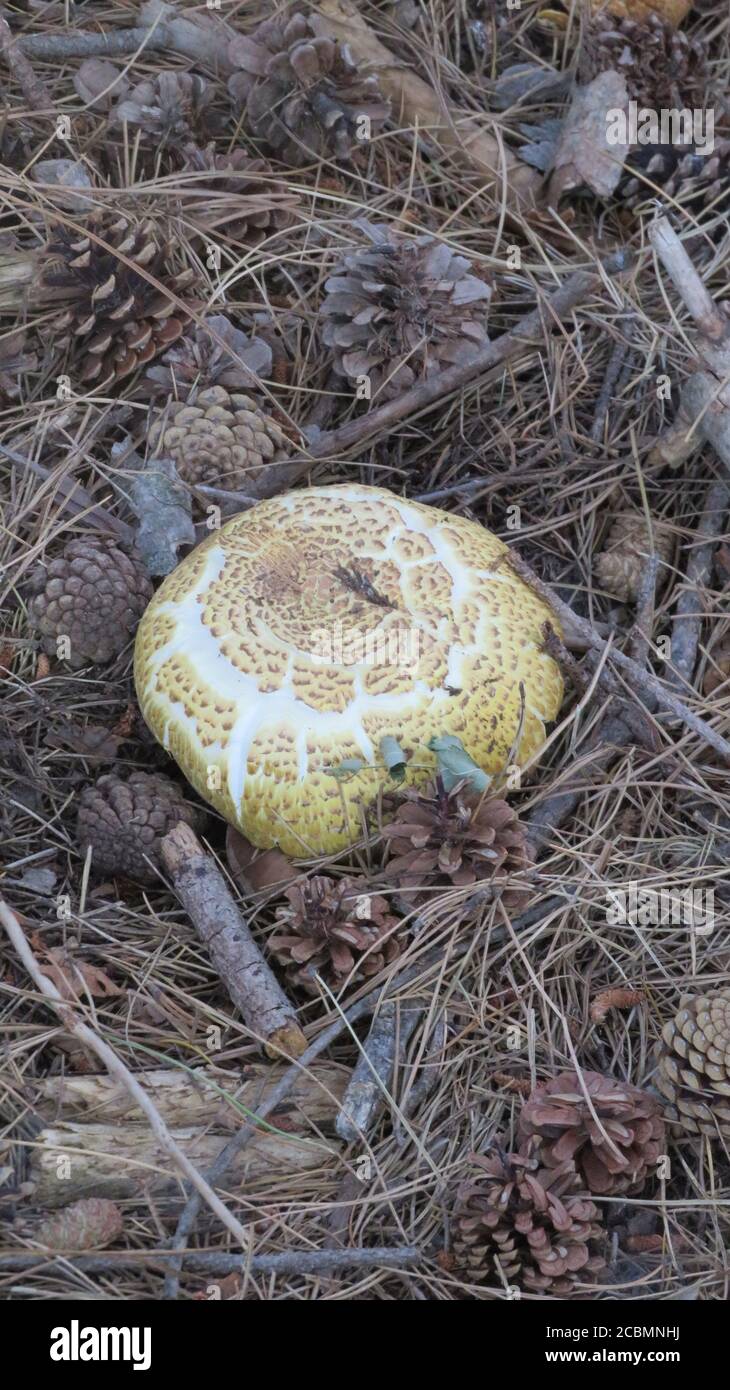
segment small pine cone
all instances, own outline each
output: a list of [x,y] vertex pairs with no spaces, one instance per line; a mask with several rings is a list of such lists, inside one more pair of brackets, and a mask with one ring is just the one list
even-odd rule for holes
[[391,856],[385,874],[404,888],[449,881],[457,886],[467,886],[483,880],[492,880],[496,889],[502,889],[504,906],[517,914],[523,909],[529,890],[523,885],[509,886],[510,877],[530,867],[533,861],[525,826],[507,802],[496,796],[484,797],[468,792],[463,781],[447,792],[438,777],[434,783],[421,792],[408,788],[392,822],[383,826],[383,834],[389,842]]
[[235,103],[243,109],[251,132],[292,165],[306,164],[314,157],[331,157],[347,161],[357,141],[359,124],[363,116],[369,119],[371,136],[389,115],[389,104],[382,98],[376,74],[362,75],[347,46],[328,36],[321,17],[298,13],[265,21],[248,37],[239,35],[229,44],[228,57],[237,70],[229,80],[228,90]]
[[126,123],[139,128],[144,140],[157,146],[166,145],[176,147],[198,142],[211,133],[214,125],[211,109],[215,96],[215,85],[194,74],[172,71],[162,71],[153,78],[140,81],[110,111],[109,119],[112,126],[121,126]]
[[151,448],[173,459],[180,479],[192,486],[209,485],[234,490],[245,490],[247,484],[258,478],[269,464],[287,458],[287,441],[280,427],[248,396],[230,393],[219,384],[199,392],[186,403],[172,401],[150,425],[149,440]]
[[684,998],[676,1016],[665,1025],[657,1051],[658,1069],[655,1079],[657,1087],[667,1099],[669,1117],[691,1132],[730,1140],[730,988],[702,996]]
[[650,14],[642,19],[615,17],[603,11],[593,15],[586,24],[581,47],[579,73],[581,81],[588,83],[602,71],[616,69],[626,80],[629,98],[649,109],[705,107],[708,79],[708,61],[704,44],[656,14]]
[[268,343],[256,336],[251,337],[236,327],[223,315],[209,315],[200,325],[193,325],[188,333],[180,339],[147,371],[144,384],[151,394],[171,396],[186,402],[193,391],[220,385],[232,393],[255,390],[262,380],[272,375],[272,352]]
[[326,294],[320,311],[325,320],[322,340],[334,350],[336,370],[351,380],[361,376],[369,378],[371,395],[382,401],[449,366],[471,360],[487,343],[486,318],[492,288],[482,279],[471,273],[472,263],[429,235],[410,239],[387,227],[358,221],[354,224],[373,244],[346,253],[336,273],[325,282]]
[[[61,334],[58,347],[78,348],[78,379],[100,390],[127,376],[156,357],[181,336],[186,318],[168,295],[158,291],[150,280],[160,281],[177,297],[194,278],[192,268],[173,275],[168,269],[171,253],[170,245],[159,241],[153,221],[139,222],[110,209],[92,212],[86,222],[88,234],[80,235],[62,228],[47,245],[43,284],[72,300],[57,324]],[[106,251],[99,239],[112,248]]]
[[192,226],[205,231],[206,236],[254,247],[291,224],[298,200],[275,175],[265,160],[252,158],[243,150],[235,149],[227,153],[217,153],[212,145],[195,157],[192,167],[196,170],[196,177],[182,193],[181,201],[186,219]]
[[724,695],[730,694],[730,640],[730,633],[729,633],[713,646],[710,651],[703,681],[704,694],[711,695],[725,686]]
[[397,930],[398,919],[390,913],[387,899],[371,892],[366,878],[347,877],[337,880],[321,875],[315,875],[306,881],[293,885],[284,892],[289,905],[276,911],[281,934],[274,935],[269,944],[270,950],[285,967],[291,985],[316,996],[320,993],[312,975],[315,970],[335,992],[339,992],[346,981],[349,987],[376,974],[400,955],[404,944],[403,932]]
[[[637,598],[644,568],[649,554],[650,540],[644,515],[640,512],[627,510],[616,513],[604,549],[595,560],[595,573],[601,587],[624,602],[634,602]],[[654,521],[652,527],[655,550],[660,562],[657,578],[657,588],[661,588],[667,577],[667,566],[671,563],[674,546],[670,528]]]
[[605,1265],[600,1250],[603,1233],[598,1207],[582,1193],[575,1170],[570,1163],[551,1170],[540,1169],[537,1160],[522,1154],[475,1156],[475,1176],[458,1189],[453,1217],[453,1250],[457,1269],[471,1282],[492,1282],[498,1287],[506,1280],[529,1292],[548,1292],[555,1296],[579,1297],[579,1284],[592,1284]]
[[60,1252],[78,1252],[106,1249],[122,1235],[124,1227],[123,1217],[119,1207],[110,1199],[91,1197],[79,1200],[46,1217],[32,1234],[32,1244]]
[[[546,1168],[557,1169],[566,1163],[574,1164],[584,1185],[594,1194],[609,1195],[637,1190],[643,1186],[664,1150],[665,1132],[658,1102],[652,1095],[634,1086],[587,1070],[580,1077],[573,1072],[565,1072],[536,1086],[522,1109],[519,1125],[520,1135]],[[596,1119],[586,1100],[583,1087],[587,1091]]]
[[126,781],[114,774],[106,775],[84,789],[80,799],[77,824],[77,841],[83,854],[91,846],[93,850],[93,868],[98,874],[121,875],[145,884],[159,882],[152,866],[158,866],[161,840],[181,820],[197,831],[204,826],[205,812],[186,802],[180,788],[166,776],[134,771]]
[[153,589],[147,572],[137,555],[128,553],[116,542],[93,537],[71,540],[61,553],[46,564],[37,564],[29,578],[29,617],[40,633],[43,650],[52,655],[59,653],[58,638],[68,638],[70,651],[60,653],[73,669],[91,663],[106,663],[121,653],[133,637],[142,614],[152,597]]

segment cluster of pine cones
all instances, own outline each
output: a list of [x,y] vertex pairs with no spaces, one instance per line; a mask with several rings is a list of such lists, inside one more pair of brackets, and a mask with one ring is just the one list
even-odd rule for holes
[[516,1152],[495,1151],[473,1158],[473,1173],[457,1191],[453,1217],[453,1262],[460,1275],[469,1282],[486,1282],[497,1288],[507,1285],[560,1297],[576,1297],[596,1283],[604,1267],[605,1232],[601,1210],[592,1198],[640,1191],[655,1170],[663,1150],[665,1132],[659,1104],[647,1091],[588,1070],[582,1073],[564,1072],[535,1087],[523,1106],[518,1125],[519,1146]]

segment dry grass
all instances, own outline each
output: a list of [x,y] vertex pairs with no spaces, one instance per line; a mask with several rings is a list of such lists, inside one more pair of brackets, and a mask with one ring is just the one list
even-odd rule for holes
[[[720,465],[707,449],[675,473],[647,462],[648,447],[671,416],[691,355],[691,326],[653,268],[642,221],[586,198],[573,203],[560,236],[494,222],[495,206],[474,183],[407,133],[385,132],[350,173],[331,167],[276,171],[298,205],[293,225],[256,249],[224,242],[220,273],[207,267],[189,204],[197,176],[140,162],[128,148],[104,155],[104,122],[78,106],[69,61],[35,65],[61,111],[74,114],[73,155],[103,166],[94,200],[135,209],[172,234],[178,261],[197,267],[201,315],[211,305],[244,327],[265,314],[279,345],[280,370],[269,388],[281,411],[302,424],[331,386],[317,313],[324,282],[359,215],[442,236],[495,278],[492,332],[503,332],[568,273],[622,243],[638,253],[632,274],[593,297],[565,326],[513,365],[350,456],[316,464],[314,481],[357,479],[432,500],[504,534],[576,610],[625,640],[633,615],[596,587],[591,567],[615,510],[646,497],[653,516],[669,522],[678,542],[674,568],[658,605],[654,638],[666,633],[707,484]],[[574,815],[555,833],[534,884],[534,903],[561,894],[565,904],[515,936],[498,903],[465,912],[462,889],[436,894],[406,954],[409,965],[439,946],[442,954],[400,995],[427,1008],[393,1088],[393,1107],[365,1146],[338,1149],[327,1134],[322,1165],[305,1173],[282,1170],[220,1193],[263,1251],[320,1247],[339,1218],[354,1245],[415,1243],[434,1250],[448,1241],[449,1198],[472,1152],[498,1140],[509,1148],[520,1097],[495,1074],[533,1082],[562,1067],[594,1068],[639,1084],[651,1081],[653,1044],[684,993],[726,985],[730,952],[726,865],[730,802],[726,769],[693,735],[659,721],[657,751],[625,749],[607,774],[592,770],[584,745],[604,706],[597,694],[576,720],[569,699],[546,755],[514,800],[524,815],[581,768],[587,786]],[[8,668],[0,717],[2,888],[39,952],[60,944],[107,973],[121,992],[80,1002],[79,1010],[134,1071],[153,1066],[240,1068],[259,1057],[170,890],[88,881],[73,837],[79,789],[108,765],[91,762],[66,730],[119,723],[133,698],[129,654],[110,667],[68,675],[61,662],[44,669],[24,605],[22,580],[35,560],[87,527],[105,528],[107,514],[129,519],[109,451],[120,432],[119,404],[130,407],[124,428],[142,434],[146,407],[130,378],[111,399],[90,394],[69,404],[56,400],[55,379],[64,368],[51,353],[53,309],[31,304],[18,310],[37,361],[0,413],[3,597],[2,659]],[[587,1293],[596,1299],[727,1298],[730,1165],[722,1143],[672,1140],[672,1177],[633,1200],[604,1200],[611,1247],[610,1283]],[[0,968],[4,1136],[11,1166],[2,1254],[33,1249],[34,1197],[20,1187],[34,1149],[34,1082],[87,1066],[9,952]],[[486,80],[497,77],[496,59],[468,58],[468,0],[430,0],[412,31],[399,30],[390,5],[361,5],[392,45],[443,91],[481,114]],[[68,153],[5,70],[5,139],[23,146],[0,195],[0,232],[32,248],[58,213],[52,190],[31,181],[35,160]],[[410,1271],[374,1270],[341,1278],[248,1278],[241,1295],[253,1299],[496,1299],[502,1288],[466,1287],[435,1258]],[[606,921],[607,889],[634,880],[659,887],[715,886],[717,921],[709,938],[678,928],[611,926]],[[25,1273],[0,1271],[4,1295],[18,1299],[159,1298],[157,1273],[48,1271],[41,1260]],[[176,1186],[122,1201],[128,1250],[150,1250],[171,1237],[181,1206]],[[694,236],[690,247],[714,296],[727,298],[730,236]],[[700,671],[730,623],[719,577],[708,595]],[[623,985],[641,991],[645,1003],[593,1024],[589,1004],[602,990]],[[625,349],[617,396],[595,442],[591,436],[606,371],[618,345]],[[698,32],[713,32],[713,69],[727,81],[730,45],[718,8],[695,23]],[[146,767],[157,757],[135,723],[114,761],[121,768]],[[730,736],[728,687],[709,698],[693,693],[691,707]],[[580,29],[576,8],[565,40],[541,38],[543,57],[571,66]],[[240,902],[265,943],[277,903],[272,893]],[[336,1017],[335,1005],[325,999],[301,1009],[310,1041]],[[133,23],[138,7],[123,1],[94,9],[99,28]],[[203,1249],[228,1249],[221,1227],[203,1211],[193,1241]],[[407,1118],[398,1119],[427,1058],[434,1085]],[[522,48],[536,5],[524,6],[506,62],[534,56]],[[40,8],[28,28],[52,33],[65,22],[61,2]],[[626,1254],[626,1230],[661,1235],[661,1248],[649,1254]],[[377,881],[381,850],[376,836],[350,857]],[[357,1058],[356,1039],[344,1032],[327,1057],[349,1069]],[[328,404],[329,421],[339,424],[357,409],[343,389]],[[183,60],[151,54],[132,63],[134,77]],[[449,1029],[439,1056],[429,1056],[430,1035],[445,1010]],[[213,821],[207,842],[224,862],[225,826]],[[200,1295],[209,1279],[185,1272],[181,1297]],[[365,1155],[370,1159],[370,1181],[342,1186]],[[559,108],[506,117],[509,132]],[[223,5],[227,18],[249,28],[246,5]],[[504,268],[510,244],[523,248],[521,270]],[[672,382],[672,402],[657,396],[656,380],[666,373]],[[56,897],[70,896],[71,917],[59,922]],[[79,484],[96,506],[68,504]],[[45,895],[28,870],[50,870]],[[17,320],[6,310],[0,322],[4,336]]]

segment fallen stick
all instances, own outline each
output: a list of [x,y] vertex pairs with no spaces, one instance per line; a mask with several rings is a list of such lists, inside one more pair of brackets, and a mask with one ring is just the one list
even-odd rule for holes
[[174,887],[210,956],[213,964],[250,1031],[264,1043],[267,1055],[297,1057],[306,1051],[307,1041],[297,1020],[295,1010],[264,958],[240,912],[222,874],[188,825],[179,822],[162,840],[160,853],[163,865],[172,878]]
[[[191,1271],[221,1276],[239,1272],[243,1275],[331,1275],[347,1268],[405,1268],[421,1262],[428,1257],[425,1252],[414,1246],[395,1247],[345,1248],[293,1251],[243,1257],[221,1253],[182,1252],[183,1263]],[[102,1273],[139,1268],[164,1270],[170,1257],[158,1250],[126,1252],[109,1252],[97,1255],[58,1256],[29,1253],[0,1254],[0,1270],[17,1271],[34,1269],[38,1272],[56,1272],[68,1274],[70,1268],[89,1273]]]
[[[184,1066],[156,1068],[137,1073],[163,1119],[173,1127],[206,1126],[220,1130],[229,1129],[267,1100],[280,1078],[282,1067],[269,1063],[254,1063],[233,1071],[215,1067]],[[101,1125],[140,1123],[144,1117],[129,1092],[108,1074],[69,1073],[36,1078],[29,1086],[29,1099],[34,1115],[49,1124],[74,1122]],[[270,1116],[273,1125],[284,1119],[288,1127],[298,1120],[333,1126],[338,1102],[344,1091],[348,1073],[345,1067],[322,1063],[307,1071],[298,1071],[286,1102]]]
[[361,1140],[370,1133],[388,1101],[397,1062],[404,1054],[411,1036],[424,1012],[422,1008],[397,1007],[395,1003],[385,1001],[377,1012],[347,1087],[336,1123],[336,1132],[347,1144]]
[[39,79],[34,71],[28,54],[23,52],[12,32],[6,19],[0,17],[0,49],[9,70],[17,79],[32,114],[36,115],[46,111],[55,111],[54,104],[44,83]]
[[710,580],[715,546],[718,542],[724,516],[730,505],[730,483],[716,479],[708,488],[695,536],[702,543],[689,546],[685,581],[679,590],[670,640],[671,666],[667,679],[677,690],[692,685],[701,630],[705,615],[702,592]]
[[[23,1161],[23,1177],[33,1185],[32,1204],[42,1210],[56,1209],[82,1198],[95,1197],[142,1202],[163,1197],[168,1206],[185,1201],[179,1172],[171,1170],[166,1150],[146,1124],[117,1120],[110,1123],[78,1122],[64,1119],[47,1125],[31,1138],[17,1140],[17,1157]],[[308,1136],[304,1119],[300,1118],[296,1130],[277,1131],[275,1116],[267,1129],[261,1129],[230,1167],[228,1181],[232,1192],[244,1186],[248,1198],[274,1178],[282,1184],[289,1176],[323,1168],[337,1156],[340,1144],[311,1132]],[[247,1117],[239,1112],[227,1127],[210,1120],[201,1124],[185,1124],[182,1119],[168,1121],[169,1133],[190,1164],[200,1173],[211,1166],[229,1128],[245,1123]],[[320,1101],[317,1107],[322,1123],[331,1133],[345,1083],[341,1081],[325,1112]]]
[[652,543],[652,548],[645,558],[639,583],[636,604],[636,614],[630,641],[630,657],[644,669],[648,660],[655,617],[656,589],[660,562]]
[[250,1248],[250,1234],[228,1210],[176,1141],[138,1080],[129,1070],[109,1045],[93,1030],[76,1016],[72,1008],[49,978],[42,972],[28,943],[18,917],[0,897],[0,920],[14,949],[39,992],[49,1000],[67,1031],[85,1047],[95,1054],[110,1073],[127,1088],[142,1111],[157,1141],[193,1186],[199,1197],[203,1199],[245,1251]]

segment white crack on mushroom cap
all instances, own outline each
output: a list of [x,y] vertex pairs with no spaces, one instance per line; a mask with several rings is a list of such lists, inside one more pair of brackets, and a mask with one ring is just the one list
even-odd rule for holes
[[[516,762],[522,765],[544,743],[546,722],[556,718],[564,692],[559,667],[542,649],[542,625],[553,618],[544,603],[501,561],[508,547],[478,524],[374,487],[346,484],[303,489],[258,504],[214,532],[169,575],[144,613],[135,644],[135,682],[144,718],[200,795],[259,847],[275,846],[294,856],[335,852],[355,842],[362,833],[363,813],[389,778],[378,749],[385,735],[395,738],[409,759],[407,781],[420,785],[433,774],[434,758],[427,745],[434,736],[456,735],[475,762],[490,774],[502,774],[517,743]],[[353,759],[363,767],[345,778],[331,773]]]

